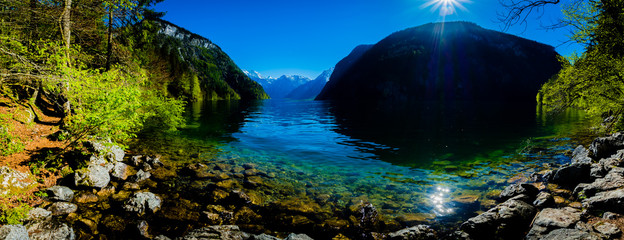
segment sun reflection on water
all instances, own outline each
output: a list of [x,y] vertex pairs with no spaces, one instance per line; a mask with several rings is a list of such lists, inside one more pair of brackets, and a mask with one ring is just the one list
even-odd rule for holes
[[447,187],[443,186],[437,186],[429,196],[430,201],[433,208],[434,213],[438,216],[443,216],[455,213],[454,212],[454,209],[451,203],[450,198],[451,189]]

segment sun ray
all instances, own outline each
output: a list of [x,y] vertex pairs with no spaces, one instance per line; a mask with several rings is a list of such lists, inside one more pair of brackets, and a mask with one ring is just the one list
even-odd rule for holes
[[463,4],[471,3],[471,0],[429,0],[424,3],[421,6],[422,9],[426,8],[430,8],[432,12],[438,11],[440,16],[444,16],[451,15],[456,13],[458,9],[462,11],[469,11]]

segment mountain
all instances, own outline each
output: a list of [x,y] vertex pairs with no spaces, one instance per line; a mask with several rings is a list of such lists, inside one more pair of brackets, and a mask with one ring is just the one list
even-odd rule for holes
[[334,73],[327,84],[316,99],[344,102],[393,103],[410,103],[425,100],[442,100],[453,101],[457,100],[516,101],[530,102],[535,101],[535,97],[540,86],[561,69],[557,54],[553,47],[508,34],[482,28],[475,24],[466,22],[450,22],[446,23],[432,23],[397,32],[387,37],[368,49],[361,49],[351,54],[337,64]]
[[144,33],[148,33],[141,43],[136,43],[136,48],[142,48],[146,55],[145,59],[150,71],[150,82],[163,89],[166,93],[192,101],[234,99],[267,99],[268,97],[261,85],[251,80],[230,58],[221,48],[207,39],[166,21],[157,19],[143,21],[140,26]]
[[307,82],[299,86],[290,92],[286,97],[290,99],[314,99],[320,92],[329,80],[334,68],[332,68],[327,70],[322,73],[315,79]]
[[292,75],[290,76],[284,75],[278,78],[266,77],[262,77],[258,72],[254,71],[244,71],[250,78],[260,84],[271,98],[275,99],[279,99],[284,98],[292,91],[299,86],[312,80],[309,78],[297,75]]

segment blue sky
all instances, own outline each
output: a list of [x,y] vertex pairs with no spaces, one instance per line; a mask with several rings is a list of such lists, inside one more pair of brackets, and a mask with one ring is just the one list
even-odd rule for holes
[[[373,44],[394,32],[432,22],[449,21],[471,21],[487,29],[501,30],[501,24],[497,22],[497,12],[504,11],[497,0],[471,0],[467,3],[462,3],[466,10],[459,9],[453,14],[442,17],[439,12],[423,7],[427,0],[166,0],[156,6],[156,10],[166,12],[165,19],[209,39],[221,47],[242,69],[258,71],[262,74],[277,77],[283,74],[297,74],[314,78],[324,70],[333,66],[359,44]],[[547,31],[539,26],[551,23],[561,16],[560,6],[554,6],[530,17],[527,26],[515,26],[506,32],[555,46],[557,51],[563,55],[582,50],[579,46],[567,44],[557,46],[566,41],[569,34],[568,30]]]

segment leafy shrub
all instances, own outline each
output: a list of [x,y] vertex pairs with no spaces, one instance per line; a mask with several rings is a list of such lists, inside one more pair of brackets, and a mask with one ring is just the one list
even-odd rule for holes
[[22,204],[16,207],[9,207],[5,205],[0,206],[0,212],[1,210],[0,219],[0,224],[6,224],[11,225],[22,224],[23,222],[26,218],[28,213],[31,209],[31,207],[25,204]]

